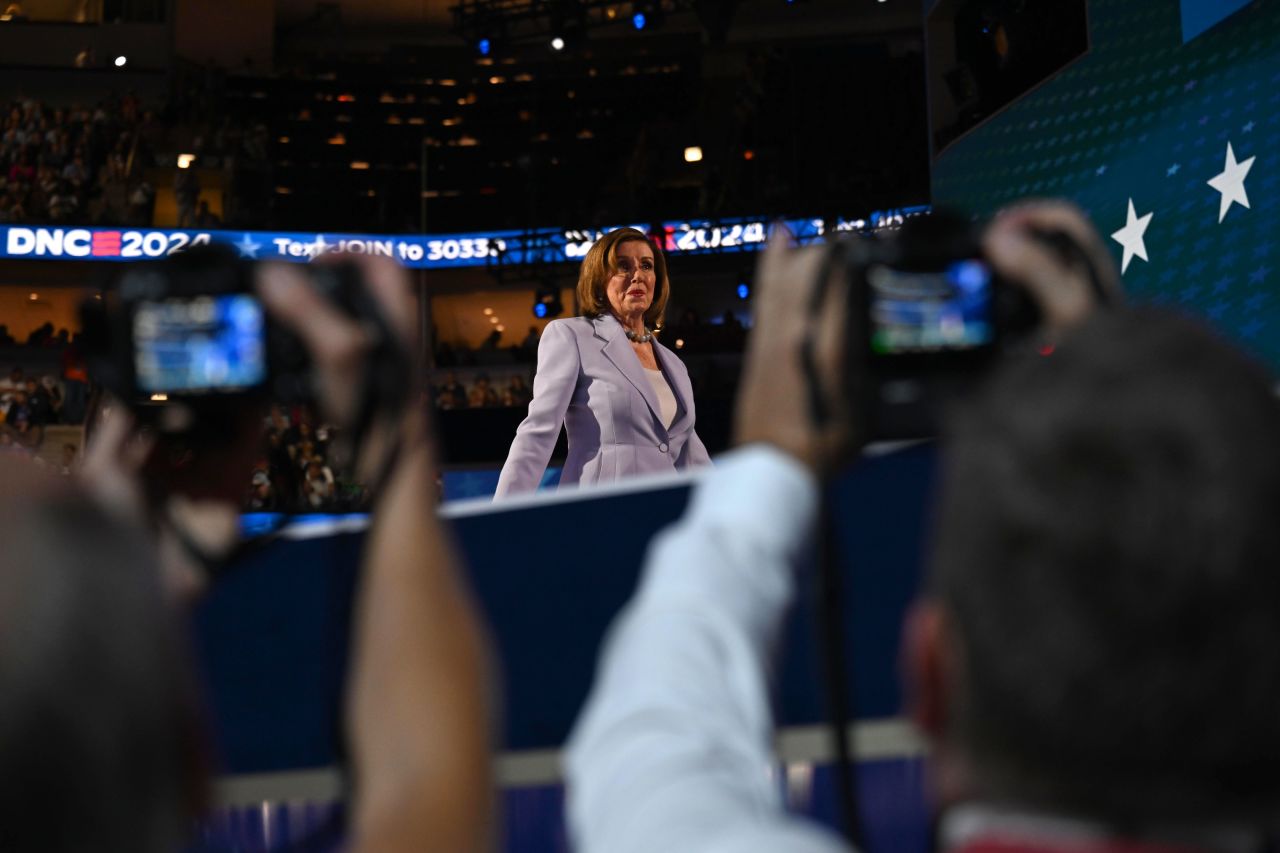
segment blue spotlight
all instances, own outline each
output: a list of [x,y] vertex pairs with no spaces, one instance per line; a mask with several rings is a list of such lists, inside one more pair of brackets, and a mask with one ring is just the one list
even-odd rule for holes
[[738,284],[737,289],[737,295],[740,300],[745,300],[749,298],[750,292],[748,284],[744,282]]
[[534,316],[540,319],[547,317],[548,310],[547,305],[542,302],[536,302],[533,307]]
[[646,25],[646,15],[642,12],[636,12],[633,16],[632,20],[635,30],[643,30]]
[[478,52],[483,56],[488,56],[491,51],[491,41],[487,38],[481,38],[477,44]]

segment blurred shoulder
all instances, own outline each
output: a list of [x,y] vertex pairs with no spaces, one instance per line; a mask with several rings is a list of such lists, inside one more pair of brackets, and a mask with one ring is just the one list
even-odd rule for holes
[[548,323],[543,332],[543,338],[551,337],[563,339],[572,338],[578,339],[591,337],[594,333],[594,321],[590,318],[583,316],[555,319]]
[[552,320],[545,326],[546,332],[553,329],[578,333],[586,332],[590,334],[593,327],[593,320],[585,316],[575,316],[571,317],[564,317]]
[[538,347],[541,358],[549,354],[559,357],[570,352],[578,352],[584,341],[592,336],[591,320],[583,317],[572,317],[552,320],[544,328],[540,338]]

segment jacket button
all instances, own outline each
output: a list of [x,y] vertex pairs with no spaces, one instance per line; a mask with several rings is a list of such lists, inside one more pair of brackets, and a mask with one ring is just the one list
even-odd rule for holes
[[669,448],[667,443],[660,443],[657,448],[663,453],[667,453]]

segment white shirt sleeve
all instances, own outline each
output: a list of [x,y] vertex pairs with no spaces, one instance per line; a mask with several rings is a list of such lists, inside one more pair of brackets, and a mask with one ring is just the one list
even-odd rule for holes
[[818,501],[817,483],[805,468],[778,450],[758,445],[722,456],[697,488],[683,519],[654,539],[639,592],[611,629],[591,696],[572,736],[567,755],[568,817],[575,848],[583,853],[791,851],[834,853],[848,849],[830,832],[784,813],[772,750],[773,725],[768,690],[768,670],[784,613],[794,594],[793,568],[809,547]]

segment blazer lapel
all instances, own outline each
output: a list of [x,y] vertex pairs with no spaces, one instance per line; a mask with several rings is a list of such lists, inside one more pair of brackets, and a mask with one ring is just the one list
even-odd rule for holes
[[640,395],[661,426],[660,407],[656,394],[637,357],[624,333],[620,324],[610,316],[602,316],[595,320],[596,336],[605,340],[602,352],[605,356],[634,387]]
[[691,418],[693,397],[691,383],[684,365],[674,353],[654,339],[653,346],[656,358],[671,387],[677,402],[677,412],[667,433],[674,435],[686,427],[686,421]]

